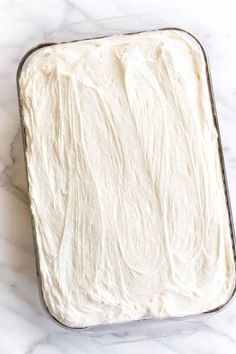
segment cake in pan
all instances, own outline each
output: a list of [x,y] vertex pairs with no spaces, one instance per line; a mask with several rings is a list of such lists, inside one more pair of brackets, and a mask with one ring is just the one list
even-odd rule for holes
[[235,268],[230,226],[219,153],[218,136],[212,109],[205,58],[200,44],[188,34],[178,30],[161,30],[129,35],[122,35],[47,46],[36,51],[20,76],[20,94],[27,145],[26,153],[31,207],[33,216],[43,297],[49,312],[60,322],[68,326],[81,328],[101,324],[110,324],[146,318],[163,318],[198,314],[215,309],[229,300],[234,288]]

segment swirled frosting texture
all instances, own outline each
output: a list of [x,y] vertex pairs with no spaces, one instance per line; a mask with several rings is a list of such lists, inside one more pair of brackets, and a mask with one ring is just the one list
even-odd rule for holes
[[188,35],[178,30],[165,30],[49,46],[37,51],[22,74],[20,83],[27,142],[27,155],[30,195],[35,225],[44,300],[51,313],[61,322],[72,327],[82,327],[104,323],[114,323],[148,317],[170,317],[196,314],[213,309],[225,303],[232,293],[234,282],[234,265],[229,223],[218,151],[217,132],[214,125],[209,95],[204,57],[199,44]]

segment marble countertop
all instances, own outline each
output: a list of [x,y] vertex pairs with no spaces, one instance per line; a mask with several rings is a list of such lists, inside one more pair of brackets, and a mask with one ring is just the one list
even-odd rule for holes
[[38,295],[30,218],[29,212],[17,100],[15,75],[18,64],[25,52],[33,46],[45,40],[51,32],[66,23],[139,13],[156,14],[162,24],[184,28],[196,35],[206,48],[209,57],[225,157],[233,214],[236,215],[236,67],[236,34],[234,1],[227,0],[216,2],[203,0],[179,1],[169,0],[165,1],[139,0],[83,0],[43,0],[39,2],[26,0],[4,0],[0,2],[1,26],[0,47],[1,53],[0,62],[0,231],[0,354],[75,354],[124,353],[195,354],[236,354],[236,299],[225,310],[205,322],[196,334],[189,336],[181,336],[108,346],[103,346],[77,333],[64,330],[49,320],[41,307]]

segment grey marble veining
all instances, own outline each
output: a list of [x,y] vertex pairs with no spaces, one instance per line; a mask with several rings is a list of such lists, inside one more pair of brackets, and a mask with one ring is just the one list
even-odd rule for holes
[[194,354],[236,354],[236,301],[232,302],[225,310],[208,320],[196,334],[189,336],[181,336],[112,346],[103,346],[86,337],[60,328],[49,319],[41,307],[38,295],[30,216],[29,212],[25,171],[17,101],[15,74],[20,59],[28,49],[42,41],[59,27],[71,22],[141,13],[154,14],[167,26],[183,27],[198,36],[206,48],[209,57],[220,125],[233,211],[236,216],[236,64],[236,30],[234,16],[234,2],[228,0],[224,2],[189,1],[119,0],[90,0],[86,1],[72,0],[54,0],[37,2],[26,0],[2,0],[0,4],[1,22],[0,51],[0,215],[0,354],[56,354],[63,353],[74,354],[125,353]]

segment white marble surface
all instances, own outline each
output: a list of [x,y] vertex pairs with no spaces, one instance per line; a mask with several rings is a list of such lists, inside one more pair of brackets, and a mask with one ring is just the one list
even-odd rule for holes
[[51,32],[64,23],[137,13],[155,14],[168,26],[177,26],[189,30],[197,36],[205,46],[209,55],[224,149],[229,184],[234,215],[236,215],[236,62],[236,34],[234,1],[195,1],[109,0],[88,1],[64,0],[35,1],[25,0],[0,0],[0,49],[1,53],[0,58],[0,320],[0,354],[53,354],[66,353],[70,354],[99,353],[149,353],[172,354],[176,353],[187,354],[236,354],[236,300],[220,314],[211,318],[195,336],[176,337],[110,346],[102,346],[76,333],[63,330],[48,319],[41,307],[38,296],[29,210],[27,200],[26,184],[16,91],[15,77],[16,69],[20,59],[27,49],[40,42]]

